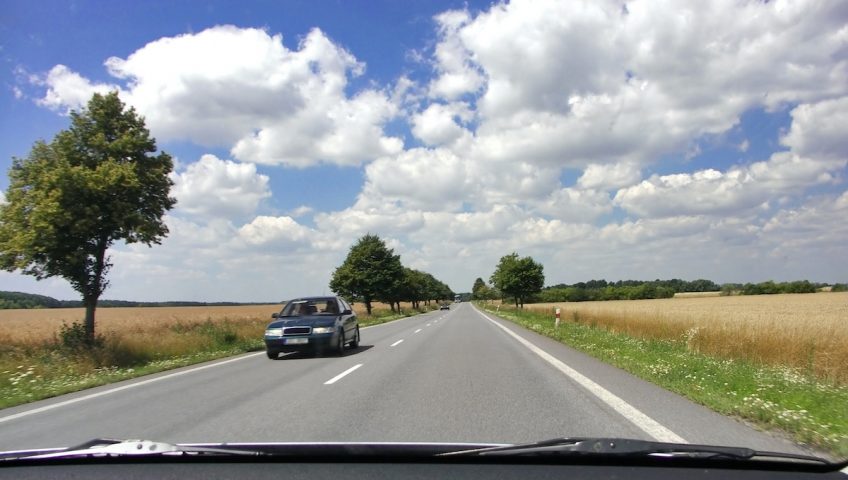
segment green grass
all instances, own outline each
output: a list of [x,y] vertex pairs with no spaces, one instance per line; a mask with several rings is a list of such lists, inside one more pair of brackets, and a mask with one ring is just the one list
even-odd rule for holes
[[614,333],[588,325],[563,320],[558,330],[551,315],[502,306],[498,312],[492,306],[478,305],[487,311],[580,350],[723,414],[740,417],[766,429],[778,430],[787,433],[798,442],[826,452],[841,459],[848,457],[848,386],[829,384],[790,368],[767,367],[743,361],[720,359],[690,351],[684,338],[678,341],[638,339],[621,333]]

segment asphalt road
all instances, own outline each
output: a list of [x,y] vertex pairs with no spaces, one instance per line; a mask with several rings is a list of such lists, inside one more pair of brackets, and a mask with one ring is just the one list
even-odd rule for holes
[[261,352],[157,374],[0,411],[0,450],[68,446],[99,437],[142,439],[173,442],[360,441],[471,442],[515,443],[565,436],[612,436],[742,446],[775,451],[803,452],[788,441],[757,431],[736,420],[718,415],[683,398],[523,328],[489,317],[464,302],[447,311],[439,311],[363,329],[361,346],[342,357],[327,358],[289,355],[272,362]]

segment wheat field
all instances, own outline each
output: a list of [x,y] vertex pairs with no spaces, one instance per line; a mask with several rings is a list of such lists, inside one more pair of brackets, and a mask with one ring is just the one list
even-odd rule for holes
[[[99,308],[96,312],[96,328],[98,333],[123,335],[129,333],[147,333],[160,331],[177,324],[187,325],[227,320],[233,322],[271,321],[271,314],[281,310],[282,304],[269,304],[265,305],[215,306],[151,307],[129,307]],[[84,308],[60,308],[58,309],[14,309],[0,310],[0,342],[10,344],[33,344],[52,339],[64,323],[82,322],[85,314]],[[359,316],[365,316],[366,310],[362,303],[352,305]],[[374,311],[390,309],[387,304],[375,302],[371,305]],[[402,308],[410,308],[409,304],[401,304]]]
[[643,338],[685,341],[690,350],[724,358],[743,359],[765,364],[785,366],[811,373],[819,377],[840,383],[848,383],[848,292],[744,296],[695,296],[653,300],[528,304],[526,308],[553,312],[553,308],[560,307],[563,321],[576,321]]

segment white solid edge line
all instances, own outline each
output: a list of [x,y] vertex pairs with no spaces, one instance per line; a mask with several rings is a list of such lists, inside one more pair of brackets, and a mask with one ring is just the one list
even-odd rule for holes
[[364,364],[357,364],[341,373],[329,380],[323,383],[326,385],[330,385],[333,384],[342,378],[351,373],[362,366]]
[[475,307],[475,311],[511,336],[534,353],[579,384],[639,428],[658,441],[678,443],[688,443],[686,440],[648,416],[619,397],[559,360],[486,315]]
[[72,399],[52,404],[0,418],[0,423],[9,421],[73,404],[141,386],[167,379],[234,362],[264,354],[265,351],[246,355],[236,358],[173,373],[133,383]]
[[393,347],[403,342],[405,340],[401,339],[397,341],[390,345],[390,347]]

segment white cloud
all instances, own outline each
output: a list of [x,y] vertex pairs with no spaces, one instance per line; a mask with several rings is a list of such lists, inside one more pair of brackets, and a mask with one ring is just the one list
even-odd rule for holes
[[42,78],[37,76],[32,79],[35,83],[48,86],[44,97],[36,100],[38,104],[60,112],[67,113],[71,110],[78,110],[86,105],[94,93],[105,93],[116,90],[121,90],[118,86],[110,84],[94,83],[72,71],[67,66],[59,64],[55,66]]
[[[475,150],[479,157],[566,167],[579,167],[627,161],[637,169],[654,162],[664,154],[685,150],[700,135],[721,133],[732,127],[746,110],[759,107],[774,109],[787,102],[813,102],[848,94],[848,61],[840,53],[845,47],[840,6],[826,2],[787,4],[783,2],[702,2],[684,6],[655,2],[628,4],[626,13],[619,2],[518,1],[497,5],[472,19],[455,12],[443,28],[435,54],[438,63],[478,72],[486,79],[476,104],[480,125],[476,132]],[[441,61],[443,50],[453,54]]]
[[405,206],[416,209],[423,208],[433,210],[453,210],[459,207],[463,198],[467,197],[466,185],[467,181],[466,163],[447,149],[426,149],[420,148],[406,151],[396,157],[383,157],[369,164],[365,169],[366,181],[362,195],[362,201],[381,203],[385,201],[401,201]]
[[262,200],[270,197],[269,176],[257,173],[256,165],[245,163],[238,163],[228,160],[222,160],[211,154],[205,154],[196,162],[188,165],[182,173],[172,173],[171,177],[175,184],[172,190],[172,195],[177,197],[177,210],[193,215],[224,218],[243,217],[254,213]]
[[[121,97],[143,114],[154,136],[161,140],[186,139],[201,145],[232,147],[233,158],[254,163],[279,164],[303,167],[324,163],[353,165],[402,150],[402,140],[383,135],[382,125],[397,114],[397,108],[383,91],[363,90],[350,97],[345,93],[349,76],[361,75],[365,67],[343,48],[335,44],[318,29],[309,32],[294,51],[284,47],[281,35],[270,35],[262,29],[216,26],[197,33],[162,38],[147,44],[124,59],[113,57],[105,61],[109,73],[128,84]],[[60,64],[47,76],[48,92],[40,102],[52,108],[72,107],[87,99],[91,91],[109,87],[92,83]]]
[[429,106],[423,111],[412,116],[412,133],[427,144],[435,146],[450,143],[465,135],[469,135],[468,131],[458,123],[457,119],[468,122],[471,116],[470,110],[466,104],[456,103],[447,105],[435,103]]
[[287,215],[293,218],[298,218],[309,214],[314,212],[314,208],[306,205],[301,205],[291,210]]
[[819,102],[814,104],[801,104],[791,111],[792,123],[789,132],[781,139],[781,143],[789,147],[800,155],[822,158],[846,159],[848,155],[848,138],[844,126],[848,124],[848,95],[841,98]]
[[762,228],[763,238],[773,245],[773,254],[777,256],[789,255],[798,256],[827,256],[831,258],[843,258],[848,251],[848,245],[845,241],[848,236],[848,224],[845,220],[848,216],[848,190],[837,197],[831,196],[823,196],[815,197],[799,207],[780,211],[767,221]]
[[310,236],[307,228],[297,223],[293,218],[286,216],[279,217],[263,216],[257,216],[254,220],[240,228],[238,232],[240,238],[250,245],[265,245],[273,243],[280,247],[289,247],[305,242]]
[[641,174],[639,169],[636,165],[626,162],[620,162],[613,164],[589,164],[583,172],[577,183],[583,188],[592,189],[606,189],[619,188],[631,185],[637,182],[641,179]]
[[790,152],[781,152],[773,155],[770,160],[755,163],[747,167],[734,167],[725,172],[712,169],[663,176],[655,175],[637,185],[619,190],[614,197],[614,203],[628,211],[644,217],[707,214],[739,214],[762,205],[781,195],[796,194],[813,185],[833,182],[833,172],[846,166],[846,160],[829,161],[804,158]]
[[543,201],[534,205],[538,211],[561,220],[576,223],[592,222],[600,216],[612,212],[613,205],[609,195],[605,190],[599,190],[571,188],[563,188],[556,191]]
[[453,100],[464,94],[477,92],[484,86],[484,79],[478,67],[473,64],[468,50],[459,37],[459,32],[470,20],[470,14],[463,10],[452,10],[439,14],[434,18],[441,36],[441,40],[435,47],[435,67],[439,75],[429,83],[429,93],[431,97],[442,98]]
[[416,231],[424,226],[424,214],[418,210],[401,209],[392,204],[385,204],[378,207],[368,206],[352,207],[341,211],[315,214],[314,218],[319,230],[334,238],[344,239],[345,244],[351,244],[359,236],[369,233],[385,236],[398,233],[405,234]]

